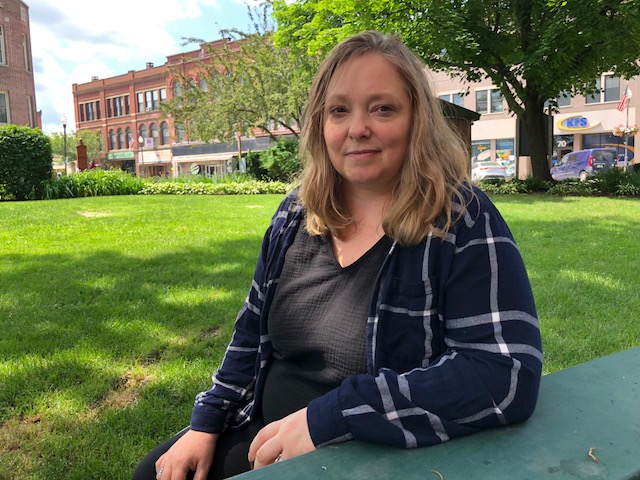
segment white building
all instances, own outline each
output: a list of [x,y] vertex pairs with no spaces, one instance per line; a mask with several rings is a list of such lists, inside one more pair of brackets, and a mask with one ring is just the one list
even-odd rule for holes
[[[627,81],[609,74],[603,74],[597,83],[604,91],[591,97],[580,96],[559,99],[559,111],[553,115],[553,158],[560,158],[568,152],[599,146],[617,147],[620,154],[625,154],[625,137],[615,136],[612,132],[618,126],[634,125],[640,121],[637,115],[638,98],[640,94],[640,83],[637,78]],[[472,127],[472,156],[493,159],[498,157],[507,158],[515,153],[517,119],[508,109],[507,104],[490,80],[486,80],[472,84],[464,83],[458,79],[453,79],[443,72],[431,72],[436,94],[441,98],[481,114],[480,120],[475,122]],[[618,107],[626,86],[638,95],[630,97],[627,108],[619,112]],[[635,136],[628,135],[628,159],[633,163],[640,163],[640,158],[634,160]],[[467,95],[461,94],[469,89]],[[524,172],[521,166],[520,175]]]

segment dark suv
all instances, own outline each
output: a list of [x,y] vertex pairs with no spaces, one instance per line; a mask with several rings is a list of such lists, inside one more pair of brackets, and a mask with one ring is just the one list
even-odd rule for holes
[[572,152],[564,155],[558,163],[551,170],[551,175],[554,180],[577,179],[584,181],[591,175],[616,167],[616,161],[617,153],[616,149],[606,148],[594,148]]

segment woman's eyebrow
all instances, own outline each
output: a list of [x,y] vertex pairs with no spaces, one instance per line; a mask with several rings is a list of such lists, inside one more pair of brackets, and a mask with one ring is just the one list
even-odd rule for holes
[[[387,101],[392,100],[399,101],[398,96],[390,92],[382,92],[380,93],[376,93],[366,98],[367,102],[372,102],[384,100]],[[339,93],[333,94],[328,94],[326,98],[326,102],[346,102],[350,101],[350,97],[351,96]]]

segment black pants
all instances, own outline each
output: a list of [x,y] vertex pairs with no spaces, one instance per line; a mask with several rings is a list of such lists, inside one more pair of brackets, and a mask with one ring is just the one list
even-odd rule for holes
[[[221,435],[217,442],[213,463],[208,475],[207,480],[220,480],[249,471],[251,467],[247,457],[250,444],[257,433],[265,424],[261,417],[251,421],[248,426],[239,430],[229,430]],[[188,427],[154,449],[140,462],[133,475],[132,480],[156,480],[155,463],[177,440],[189,430]],[[193,480],[193,472],[186,478]]]

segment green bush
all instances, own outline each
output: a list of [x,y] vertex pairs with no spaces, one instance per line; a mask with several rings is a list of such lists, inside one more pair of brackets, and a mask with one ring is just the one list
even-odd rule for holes
[[167,182],[172,183],[179,183],[196,184],[203,183],[208,184],[217,183],[241,183],[252,182],[256,180],[256,178],[249,174],[237,173],[221,176],[212,176],[200,174],[196,175],[190,174],[181,175],[175,178],[167,177],[163,177],[152,179],[146,179],[150,182],[157,183],[163,183]]
[[564,196],[594,196],[601,195],[598,184],[594,179],[590,179],[582,183],[580,180],[565,180],[557,183],[550,188],[548,192],[550,194]]
[[[258,172],[257,178],[261,180],[287,182],[292,182],[298,174],[301,168],[301,164],[298,155],[298,142],[289,140],[278,140],[272,147],[259,153],[259,167],[252,166],[252,170]],[[254,159],[248,159],[247,164],[254,163]]]
[[145,181],[121,170],[115,169],[111,170],[91,169],[71,175],[65,176],[45,182],[44,186],[44,190],[42,198],[47,199],[84,197],[118,195],[129,195],[138,194],[145,186]]
[[490,179],[479,182],[478,185],[485,193],[494,194],[513,194],[536,193],[547,192],[551,187],[550,183],[543,180],[532,177],[523,180],[519,179],[513,179],[510,181],[506,181],[498,179]]
[[52,152],[50,140],[43,132],[36,128],[14,125],[0,126],[0,192],[4,192],[2,199],[26,200],[41,197],[45,180],[51,179],[52,169]]
[[286,194],[290,186],[283,182],[267,182],[256,180],[252,181],[209,183],[191,183],[167,182],[147,183],[144,188],[138,193],[146,195],[153,195],[157,194],[168,195],[232,195],[255,194]]
[[245,154],[246,168],[247,174],[253,178],[259,180],[268,178],[268,171],[262,166],[261,159],[261,152],[248,152]]
[[566,196],[592,196],[596,195],[615,196],[640,196],[640,173],[630,169],[626,172],[618,168],[613,168],[596,175],[583,182],[576,180],[565,180],[555,183],[549,190],[550,194]]

